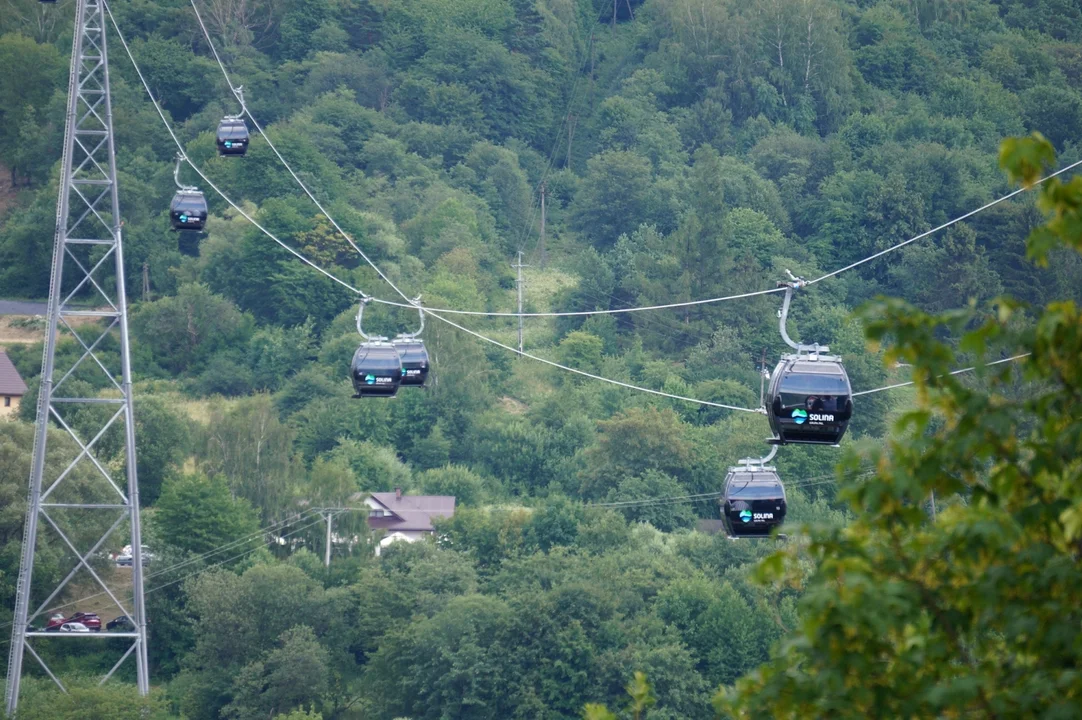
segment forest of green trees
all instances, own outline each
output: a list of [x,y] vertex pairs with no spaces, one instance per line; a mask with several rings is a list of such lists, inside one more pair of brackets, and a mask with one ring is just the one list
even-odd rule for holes
[[[357,298],[282,250],[206,186],[211,215],[205,235],[169,231],[176,148],[111,30],[110,66],[131,323],[138,462],[145,539],[156,557],[146,572],[152,696],[137,703],[130,660],[107,686],[95,682],[119,657],[111,642],[35,644],[69,682],[65,696],[35,666],[24,683],[19,719],[488,720],[1082,716],[1082,467],[1082,315],[1082,180],[1055,179],[932,236],[796,293],[788,331],[842,355],[855,391],[915,380],[914,388],[860,396],[843,447],[783,446],[774,463],[788,487],[787,541],[734,541],[696,528],[719,514],[717,497],[610,508],[603,503],[717,493],[729,465],[766,451],[766,417],[653,396],[570,374],[485,343],[429,316],[423,335],[434,361],[428,387],[385,400],[353,400],[348,365],[357,344]],[[816,278],[938,226],[1082,156],[1082,7],[1074,0],[226,0],[196,0],[223,60],[267,134],[328,211],[397,285],[432,308],[514,312],[517,252],[524,252],[525,312],[600,310],[679,302],[774,288],[787,273]],[[214,130],[237,107],[186,0],[135,0],[110,6],[148,82],[193,162],[264,227],[332,273],[383,299],[399,298],[345,242],[257,135],[244,158],[217,157]],[[654,390],[747,408],[759,407],[762,357],[769,368],[786,348],[778,332],[779,294],[651,312],[525,319],[525,351],[587,372]],[[39,300],[48,296],[72,29],[72,3],[4,0],[0,26],[0,170],[15,199],[0,206],[0,297]],[[0,424],[0,635],[9,631],[20,556],[42,343],[5,346],[30,389],[17,418]],[[399,488],[410,494],[455,495],[458,509],[430,542],[396,543],[376,558],[363,514],[338,516],[335,531],[360,539],[323,566],[324,524],[307,506],[343,506],[354,494]],[[73,558],[56,538],[42,536],[34,587],[63,579]],[[370,304],[365,324],[386,335],[417,329],[417,312]],[[454,316],[454,321],[508,345],[517,344],[517,320]],[[88,370],[67,383],[88,396],[110,393],[105,374]],[[102,462],[122,467],[123,436],[110,430],[96,446]],[[57,472],[77,448],[56,430],[47,461]],[[949,370],[1024,353],[1026,360],[952,378]],[[67,418],[75,431],[102,425],[92,406]],[[69,364],[84,351],[67,332],[56,350]],[[76,492],[93,481],[88,464],[72,474]],[[115,337],[99,348],[119,368]],[[539,240],[541,186],[546,202],[544,246]],[[290,542],[265,543],[268,526]]]

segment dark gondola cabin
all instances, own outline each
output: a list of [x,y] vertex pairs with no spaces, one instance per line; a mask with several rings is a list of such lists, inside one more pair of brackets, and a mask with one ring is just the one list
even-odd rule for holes
[[354,398],[369,397],[394,397],[402,380],[402,363],[397,349],[389,342],[364,342],[356,351],[351,364],[351,376],[355,391]]
[[208,207],[203,193],[197,190],[179,190],[175,194],[170,206],[170,217],[173,230],[184,230],[201,231],[204,227],[208,214]]
[[245,154],[250,140],[249,133],[245,121],[238,117],[225,117],[219,124],[216,138],[219,155],[226,156],[241,156]]
[[771,468],[760,468],[750,469],[741,467],[730,469],[726,479],[724,498],[722,504],[722,520],[730,537],[760,537],[767,536],[784,522],[787,506],[784,487],[777,473]]
[[423,342],[417,339],[397,339],[392,342],[397,349],[401,358],[402,372],[401,386],[424,387],[429,370],[429,357]]
[[775,443],[823,444],[836,445],[844,435],[852,414],[852,392],[849,379],[839,357],[818,355],[790,355],[784,357],[775,369],[770,382],[769,391],[770,403],[768,415]]

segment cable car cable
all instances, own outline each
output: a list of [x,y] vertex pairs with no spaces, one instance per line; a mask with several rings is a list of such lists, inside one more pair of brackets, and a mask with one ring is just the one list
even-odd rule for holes
[[851,264],[807,282],[808,286],[835,276],[885,255],[918,240],[922,239],[938,232],[1018,195],[1036,187],[1048,180],[1058,176],[1082,165],[1081,159],[1045,176],[1035,181],[1032,185],[1020,187],[1013,191],[982,206],[920,234]]
[[[780,292],[783,288],[772,289],[722,297],[643,307],[592,311],[532,313],[465,311],[446,308],[436,308],[429,311],[451,314],[476,315],[492,317],[559,317],[646,311],[698,305],[770,294]],[[1021,187],[982,206],[891,247],[807,282],[811,285],[840,274],[949,227],[1031,189],[1052,178],[1067,172],[1082,164],[1079,160],[1041,178],[1028,187]],[[252,121],[257,130],[304,192],[362,258],[408,303],[409,299],[356,244],[327,211],[303,182],[269,139],[261,126],[238,95],[244,111]],[[194,0],[190,0],[194,13],[229,87],[237,94]],[[411,304],[406,304],[374,298],[375,302],[400,307],[415,307]],[[116,24],[110,12],[110,16],[115,28]]]
[[[187,163],[213,191],[221,197],[237,212],[280,246],[302,262],[331,280],[359,296],[381,304],[418,309],[412,302],[398,303],[371,296],[326,270],[278,238],[247,213],[204,174],[183,151],[183,146],[154,96],[123,35],[107,2],[103,1],[104,8],[130,61],[162,122]],[[433,309],[425,307],[424,312],[461,331],[513,353],[581,376],[649,394],[701,405],[736,411],[763,414],[763,408],[745,408],[667,393],[626,383],[573,368],[518,350],[442,317],[440,313],[517,317],[519,313],[493,313],[447,309]],[[782,292],[783,287],[732,296],[646,307],[598,311],[584,311],[568,313],[522,313],[523,316],[549,317],[575,315],[608,314],[687,306]],[[276,154],[313,201],[357,251],[360,256],[394,289],[406,300],[410,300],[349,237],[311,194],[276,150]],[[1082,164],[1078,161],[1035,182],[1033,186]],[[1022,188],[960,218],[964,218],[1026,190]],[[913,383],[904,383],[854,394],[868,394]],[[848,267],[808,282],[809,285],[845,271]],[[266,139],[265,133],[252,118],[261,135]],[[928,234],[926,233],[901,244],[894,249]],[[873,258],[886,253],[889,249],[876,254]],[[936,228],[947,227],[956,220]]]
[[[1031,352],[1022,354],[979,365],[952,371],[941,377],[957,375],[973,371],[981,367],[987,367],[1019,360],[1031,355]],[[876,393],[908,386],[915,384],[916,381],[907,381],[909,382],[898,383],[878,388],[851,393],[854,396],[858,396]]]
[[553,361],[525,352],[521,352],[516,348],[506,345],[460,325],[426,308],[426,313],[457,329],[484,341],[497,346],[521,356],[576,374],[596,380],[654,395],[696,404],[742,412],[758,414],[763,414],[762,408],[746,408],[677,395],[638,386],[562,365]]
[[[553,361],[523,352],[448,320],[429,308],[423,308],[424,312],[461,331],[514,353],[568,372],[629,389],[680,401],[743,412],[762,414],[762,408],[745,408],[667,393],[626,383],[562,365]],[[243,217],[292,255],[328,278],[364,299],[385,304],[418,309],[418,305],[395,303],[380,300],[367,294],[318,265],[280,239],[260,224],[231,199],[200,170],[185,153],[183,158],[209,186]],[[123,36],[107,2],[102,3],[123,47],[164,125],[177,146],[183,154],[183,147],[156,100],[127,43]],[[411,300],[357,247],[359,253],[406,301]]]

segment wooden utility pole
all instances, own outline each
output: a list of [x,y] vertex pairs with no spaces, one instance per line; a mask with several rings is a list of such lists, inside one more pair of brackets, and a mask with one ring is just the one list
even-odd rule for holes
[[568,141],[566,162],[565,165],[567,169],[571,170],[572,156],[572,146],[573,138],[577,116],[573,114],[569,114],[568,119]]
[[522,275],[522,269],[530,266],[522,264],[522,251],[519,251],[517,264],[512,264],[511,267],[517,270],[517,281],[516,281],[518,297],[518,350],[520,354],[523,353],[524,344],[523,343],[523,333],[524,329],[522,311],[523,313],[523,289],[524,281]]
[[539,250],[540,260],[540,266],[543,270],[546,266],[547,258],[545,242],[546,218],[546,186],[543,180],[540,186],[541,217],[540,228]]
[[329,510],[326,515],[326,534],[325,557],[325,567],[329,567],[331,558],[332,536],[332,527],[333,513]]

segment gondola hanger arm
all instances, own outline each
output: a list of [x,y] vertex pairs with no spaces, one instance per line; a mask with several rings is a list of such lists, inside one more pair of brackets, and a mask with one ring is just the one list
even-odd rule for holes
[[358,332],[365,341],[376,342],[386,341],[388,338],[381,336],[370,336],[363,331],[363,312],[365,307],[373,298],[369,296],[362,296],[359,305],[359,309],[356,318],[356,324]]
[[784,287],[785,291],[782,308],[778,315],[780,333],[785,343],[798,352],[806,352],[821,353],[829,351],[829,347],[816,344],[808,345],[800,344],[791,339],[787,331],[787,320],[794,289],[802,288],[808,284],[806,280],[794,275],[787,269],[785,269],[791,280],[787,282],[778,282],[778,287]]
[[179,179],[179,174],[182,163],[188,162],[188,159],[184,153],[178,151],[176,155],[176,162],[174,172],[174,181],[179,190],[187,192],[192,192],[198,190],[193,186],[189,186],[183,185]]
[[408,302],[414,307],[417,308],[420,318],[420,322],[419,329],[413,333],[400,333],[395,339],[415,339],[423,333],[424,327],[425,314],[423,308],[420,303],[421,295],[419,295]]

